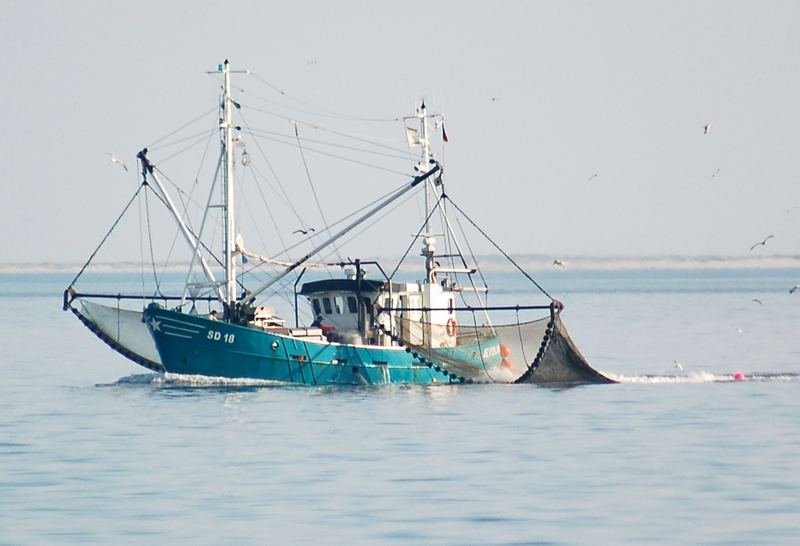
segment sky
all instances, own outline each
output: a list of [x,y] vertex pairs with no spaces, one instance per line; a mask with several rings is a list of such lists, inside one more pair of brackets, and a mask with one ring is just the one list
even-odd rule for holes
[[[219,85],[205,73],[227,58],[235,68],[247,68],[262,79],[236,80],[265,98],[271,92],[265,81],[310,104],[356,117],[389,119],[411,113],[420,98],[445,115],[449,140],[442,152],[449,194],[503,247],[514,254],[620,256],[798,254],[800,247],[800,187],[796,159],[800,143],[800,35],[796,32],[800,3],[707,1],[353,2],[65,2],[4,0],[0,5],[0,79],[5,127],[0,136],[3,164],[1,262],[84,262],[137,186],[135,152],[216,104]],[[308,158],[327,211],[351,209],[357,194],[382,194],[404,180],[351,169],[338,177],[322,158]],[[386,254],[388,242],[403,249],[414,229],[368,238],[360,252]],[[401,125],[372,124],[381,137],[405,144]],[[132,169],[126,174],[105,153],[117,153]],[[307,186],[305,175],[289,175],[286,183]],[[751,245],[769,235],[776,236],[751,252]],[[278,164],[282,151],[267,151]]]

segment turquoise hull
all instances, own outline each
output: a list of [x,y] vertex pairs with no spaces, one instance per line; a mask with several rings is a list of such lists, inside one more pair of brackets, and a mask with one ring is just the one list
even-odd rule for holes
[[[463,382],[464,378],[447,372],[429,354],[424,357],[397,347],[384,347],[330,343],[326,341],[310,341],[169,310],[152,305],[144,311],[144,319],[153,337],[165,370],[169,373],[218,377],[255,379],[284,384],[307,385],[350,385],[398,383],[426,384]],[[475,373],[483,369],[484,362],[476,362]]]

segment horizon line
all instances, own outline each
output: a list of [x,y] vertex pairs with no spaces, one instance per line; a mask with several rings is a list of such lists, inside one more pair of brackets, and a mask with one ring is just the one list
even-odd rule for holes
[[[800,255],[790,254],[777,254],[760,256],[706,255],[687,255],[671,254],[647,256],[625,255],[577,255],[526,254],[513,257],[520,267],[538,271],[559,269],[553,262],[557,260],[565,264],[565,270],[620,270],[643,269],[775,269],[796,267],[800,268]],[[53,262],[49,261],[37,262],[0,262],[0,273],[65,273],[78,271],[82,266],[82,262]],[[121,260],[95,263],[92,269],[96,272],[134,272],[142,269],[139,262]],[[481,269],[496,271],[514,268],[501,254],[475,256]],[[167,271],[185,270],[189,262],[177,262],[164,268]],[[376,260],[388,263],[393,261],[385,258]]]

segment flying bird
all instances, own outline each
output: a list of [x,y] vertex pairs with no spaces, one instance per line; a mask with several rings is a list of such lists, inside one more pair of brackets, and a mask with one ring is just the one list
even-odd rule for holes
[[799,288],[800,290],[800,285],[794,285],[789,291],[790,294],[792,294],[798,290]]
[[720,172],[720,168],[717,168],[711,175],[712,178],[715,178],[718,173]]
[[763,303],[760,299],[756,298],[754,298],[753,297],[752,302],[756,303],[760,305],[763,305]]
[[674,360],[674,364],[677,369],[682,370],[683,370],[683,365],[682,367],[681,363],[676,360]]
[[119,164],[127,173],[128,169],[128,168],[126,164],[118,157],[115,154],[106,152],[106,155],[108,155],[111,162],[114,163]]
[[566,266],[564,262],[560,260],[557,259],[553,261],[553,265],[556,266],[560,267],[564,270]]
[[592,180],[598,176],[598,174],[597,173],[593,173],[587,180],[587,182]]
[[292,234],[295,234],[300,233],[304,235],[308,235],[311,232],[315,232],[315,229],[313,228],[309,228],[305,230],[303,229],[298,229],[292,232]]
[[761,246],[765,246],[768,239],[774,238],[774,235],[769,235],[761,241],[754,244],[750,247],[751,251],[755,249],[756,247]]
[[706,135],[710,132],[712,128],[712,124],[710,122],[703,127],[703,134]]

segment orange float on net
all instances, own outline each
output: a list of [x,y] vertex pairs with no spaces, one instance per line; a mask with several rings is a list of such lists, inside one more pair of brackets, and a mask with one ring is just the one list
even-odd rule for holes
[[511,355],[511,350],[506,344],[500,343],[500,354],[502,359],[500,365],[501,368],[509,369],[513,369],[513,363],[506,358]]

